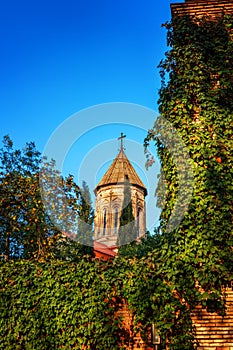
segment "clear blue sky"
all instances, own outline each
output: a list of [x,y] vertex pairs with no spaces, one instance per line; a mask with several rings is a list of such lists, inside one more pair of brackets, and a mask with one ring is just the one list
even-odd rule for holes
[[[4,134],[9,134],[17,147],[21,147],[28,141],[35,141],[38,149],[42,152],[53,131],[70,116],[85,108],[99,104],[113,102],[125,102],[139,104],[156,111],[160,78],[157,66],[166,51],[166,31],[160,25],[170,19],[170,3],[178,1],[161,0],[148,0],[144,1],[122,0],[115,1],[103,0],[6,0],[1,2],[0,21],[0,39],[1,43],[0,68],[0,112],[1,120],[0,139]],[[91,135],[91,139],[79,144],[80,153],[90,151],[86,144],[97,144],[103,141],[107,134],[109,139],[117,137],[121,128],[108,128],[100,141],[97,134]],[[131,138],[140,143],[144,136],[133,132]],[[66,171],[72,173],[73,168],[68,165]],[[85,118],[80,121],[85,124]],[[151,127],[154,122],[151,117]],[[78,157],[77,152],[73,159]]]

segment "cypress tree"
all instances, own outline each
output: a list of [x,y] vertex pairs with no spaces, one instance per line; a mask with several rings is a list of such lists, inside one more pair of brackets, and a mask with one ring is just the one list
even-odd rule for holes
[[124,197],[122,209],[120,219],[120,223],[118,236],[117,245],[120,246],[127,244],[135,240],[137,236],[137,229],[133,212],[132,204],[131,191],[130,187],[131,187],[128,177],[125,178],[124,187]]

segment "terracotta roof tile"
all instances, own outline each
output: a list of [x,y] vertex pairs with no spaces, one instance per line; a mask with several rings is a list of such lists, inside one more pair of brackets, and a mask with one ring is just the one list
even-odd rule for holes
[[106,245],[96,241],[94,241],[94,251],[97,252],[107,255],[110,257],[113,257],[117,254],[113,251],[107,246]]

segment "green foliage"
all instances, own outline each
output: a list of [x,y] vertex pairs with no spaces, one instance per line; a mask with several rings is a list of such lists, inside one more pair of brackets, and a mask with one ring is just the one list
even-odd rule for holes
[[192,331],[192,325],[189,311],[187,310],[185,302],[174,288],[174,284],[170,282],[169,276],[160,259],[160,250],[155,250],[139,260],[135,259],[130,261],[125,260],[125,274],[123,284],[123,292],[128,301],[131,312],[135,318],[135,328],[141,331],[143,338],[148,341],[148,330],[151,324],[155,323],[162,339],[163,349],[165,345],[169,345],[169,349],[193,349],[194,337]]
[[27,261],[4,263],[0,265],[1,274],[0,281],[1,296],[0,301],[0,349],[26,349],[30,350],[71,349],[83,349],[83,345],[88,349],[104,350],[121,348],[121,336],[128,336],[121,331],[120,323],[121,319],[114,316],[118,303],[113,303],[115,292],[112,286],[112,281],[105,275],[109,273],[106,265],[96,261],[92,262],[83,259],[76,263],[59,262],[49,263],[35,263]]
[[146,232],[145,237],[141,237],[139,241],[134,241],[129,244],[124,245],[126,246],[120,247],[118,249],[118,254],[122,257],[124,257],[128,259],[132,259],[136,258],[139,259],[143,257],[147,257],[150,252],[151,252],[158,247],[158,244],[160,240],[160,236],[158,231],[159,230],[155,229],[155,234],[152,234],[148,231]]
[[[25,261],[0,263],[0,289],[1,293],[0,304],[0,349],[31,349],[35,350],[56,349],[81,349],[85,346],[90,349],[102,350],[127,348],[135,343],[135,337],[139,330],[146,340],[148,335],[148,328],[153,321],[159,326],[163,341],[170,341],[173,345],[172,349],[180,349],[179,345],[186,349],[192,349],[188,346],[193,336],[190,330],[190,321],[187,316],[187,311],[183,301],[177,295],[167,278],[162,272],[163,267],[148,260],[153,255],[155,260],[159,260],[159,253],[154,257],[154,252],[141,259],[131,259],[119,257],[108,262],[103,262],[96,260],[81,259],[76,263],[58,261],[47,263]],[[129,329],[123,327],[122,318],[117,312],[120,308],[125,299],[134,319],[134,325]]]
[[[160,93],[160,112],[177,130],[189,153],[193,170],[193,195],[189,208],[182,221],[172,232],[167,231],[168,221],[175,206],[179,183],[179,169],[172,155],[182,151],[174,142],[174,151],[171,155],[164,145],[156,127],[149,131],[145,146],[152,140],[156,144],[165,178],[161,177],[160,182],[166,182],[166,193],[161,186],[158,190],[158,204],[163,207],[158,232],[153,236],[148,235],[140,244],[134,243],[125,247],[118,257],[106,263],[87,259],[80,259],[76,262],[66,262],[35,263],[22,261],[1,264],[0,291],[0,330],[1,338],[0,349],[81,349],[85,346],[90,349],[118,349],[132,344],[139,329],[146,340],[149,324],[155,323],[162,337],[163,345],[172,350],[191,350],[195,348],[195,334],[191,319],[192,310],[198,305],[209,307],[224,315],[224,294],[222,288],[231,282],[233,261],[232,253],[233,191],[233,87],[232,83],[233,71],[232,65],[233,57],[233,16],[223,16],[213,22],[209,19],[175,18],[172,23],[166,25],[168,32],[168,43],[172,47],[160,65],[163,84]],[[9,138],[2,156],[5,171],[1,173],[1,189],[6,192],[7,204],[1,194],[1,206],[5,205],[7,216],[1,211],[2,228],[1,243],[6,246],[9,231],[12,247],[19,247],[17,231],[12,229],[18,209],[13,200],[14,192],[8,184],[16,188],[21,179],[18,175],[21,171],[20,162],[16,161],[11,169],[12,159],[18,159],[12,150]],[[70,177],[66,190],[69,206],[80,212],[86,223],[93,223],[89,203],[84,194],[81,203],[75,200],[72,194],[80,192]],[[128,332],[123,330],[121,319],[115,314],[124,298],[134,319],[134,327]],[[124,214],[121,219],[121,229],[133,220],[130,191],[126,185],[125,192]],[[67,222],[72,222],[73,211],[68,212]],[[62,209],[64,204],[62,197],[59,205]],[[20,229],[20,215],[16,225]],[[52,186],[48,182],[48,192]],[[51,203],[54,195],[51,190]]]
[[80,199],[79,203],[80,203],[78,219],[78,226],[77,241],[82,245],[84,254],[92,254],[93,250],[93,237],[94,233],[93,233],[94,211],[92,207],[91,198],[91,197],[88,186],[85,181],[83,181],[82,186],[80,190]]
[[5,136],[3,142],[3,147],[0,153],[0,219],[1,225],[0,240],[1,244],[0,247],[1,253],[6,259],[23,257],[30,258],[36,250],[41,255],[45,248],[43,243],[50,233],[57,233],[50,222],[48,217],[43,211],[43,207],[39,191],[38,169],[40,161],[40,155],[33,143],[28,143],[22,151],[13,149],[13,143],[9,137]]
[[[120,224],[118,234],[117,245],[121,247],[132,242],[137,238],[137,229],[134,216],[133,213],[132,205],[131,192],[131,187],[130,183],[128,179],[125,179],[124,188],[124,197],[122,209],[120,219]],[[123,247],[121,248],[124,249]]]
[[[60,222],[68,229],[64,232],[69,234],[69,227],[72,234],[77,233],[72,229],[77,228],[74,224],[80,212],[80,189],[75,183],[71,175],[64,179],[56,169],[53,161],[49,162],[44,161],[42,162],[40,153],[37,151],[34,143],[27,143],[23,150],[14,149],[12,141],[9,136],[5,136],[3,140],[3,147],[0,151],[0,255],[7,260],[12,259],[46,259],[50,258],[69,259],[73,260],[75,257],[85,254],[92,253],[92,248],[88,247],[88,251],[84,251],[83,246],[77,243],[72,245],[72,241],[65,238],[59,226]],[[45,207],[42,195],[46,192],[47,198],[47,209]],[[56,207],[56,220],[49,210]],[[43,189],[44,193],[41,194],[41,184],[43,184]],[[40,175],[40,166],[43,170],[41,177]]]
[[[178,170],[173,156],[164,145],[159,129],[156,124],[154,128],[149,131],[145,143],[146,148],[151,141],[155,142],[161,162],[163,173],[160,178],[160,184],[165,184],[157,189],[158,204],[163,210],[161,214],[159,231],[161,232],[160,255],[156,255],[156,249],[148,261],[156,264],[167,281],[167,285],[175,292],[183,307],[178,308],[183,314],[182,324],[187,326],[187,338],[181,329],[172,334],[170,348],[174,349],[179,348],[178,343],[180,338],[188,344],[181,348],[193,349],[189,337],[192,332],[190,317],[190,311],[199,303],[205,307],[211,302],[219,312],[223,312],[223,303],[221,298],[222,288],[232,280],[233,272],[233,258],[232,254],[233,238],[232,224],[233,220],[233,89],[232,81],[233,73],[232,61],[233,57],[233,15],[224,15],[214,21],[210,18],[201,18],[180,17],[174,18],[172,22],[165,25],[168,30],[168,43],[171,48],[166,57],[160,64],[161,74],[163,80],[160,92],[160,114],[174,126],[185,145],[189,153],[193,170],[193,194],[189,208],[180,224],[171,233],[167,229],[168,223],[176,204],[179,185]],[[175,142],[173,146],[175,152],[179,151]],[[174,305],[171,300],[168,307]]]

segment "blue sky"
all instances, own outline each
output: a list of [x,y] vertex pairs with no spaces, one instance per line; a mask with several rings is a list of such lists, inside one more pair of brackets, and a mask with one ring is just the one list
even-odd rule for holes
[[[1,121],[0,138],[9,133],[17,148],[21,147],[28,141],[34,141],[41,152],[54,131],[69,117],[82,110],[95,105],[113,102],[122,102],[142,105],[157,112],[158,90],[160,86],[159,71],[157,67],[166,50],[166,31],[160,25],[170,19],[170,3],[175,1],[165,0],[161,1],[151,0],[144,1],[120,0],[116,1],[98,0],[20,0],[5,0],[1,2],[0,21],[0,43],[1,47],[0,64],[0,111]],[[119,135],[120,130],[126,133],[137,143],[143,142],[145,132],[138,132],[134,129],[118,127],[109,124],[108,128],[100,129],[80,141],[73,155],[67,158],[64,172],[78,172],[71,166],[75,161],[78,168],[82,161],[78,153],[87,154],[106,139],[113,140]],[[152,115],[144,126],[152,126],[154,120]],[[116,148],[112,157],[116,156],[117,146],[113,141],[112,149]],[[80,122],[85,124],[85,117],[81,117]],[[107,157],[103,164],[110,162]]]

